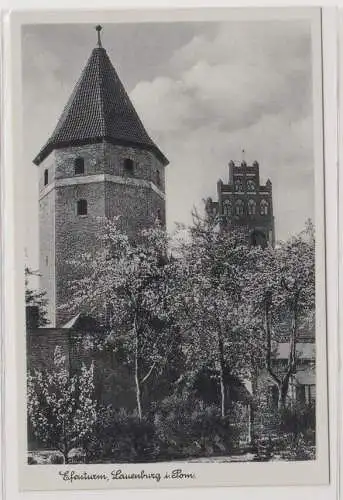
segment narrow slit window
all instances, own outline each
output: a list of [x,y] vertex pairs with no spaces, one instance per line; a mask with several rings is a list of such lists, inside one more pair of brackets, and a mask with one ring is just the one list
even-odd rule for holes
[[251,215],[255,215],[256,213],[256,202],[252,199],[248,201],[248,214]]
[[243,216],[244,214],[244,205],[242,200],[237,200],[235,207],[235,212],[236,216]]
[[128,174],[132,175],[134,170],[134,163],[132,159],[126,158],[124,161],[124,171]]
[[77,215],[87,215],[88,211],[87,202],[87,200],[83,199],[81,199],[77,201]]
[[49,180],[49,178],[48,169],[45,169],[44,172],[44,186],[46,186],[48,184]]
[[231,216],[231,204],[229,200],[225,200],[223,203],[223,212],[224,216]]
[[268,215],[269,209],[269,205],[267,201],[266,200],[262,200],[260,206],[260,214],[263,215]]
[[84,158],[80,157],[79,157],[75,159],[74,164],[74,171],[75,175],[80,175],[84,174]]
[[156,183],[159,188],[161,184],[161,182],[160,172],[158,169],[156,172]]

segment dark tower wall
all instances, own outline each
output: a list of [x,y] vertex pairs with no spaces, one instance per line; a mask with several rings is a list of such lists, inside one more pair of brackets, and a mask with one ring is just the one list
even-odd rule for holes
[[[58,308],[71,300],[70,282],[81,277],[75,267],[69,263],[85,252],[94,252],[99,248],[100,242],[101,222],[99,218],[112,218],[119,215],[118,225],[121,229],[132,238],[136,237],[143,228],[151,226],[158,216],[164,224],[165,217],[164,166],[152,152],[132,147],[117,146],[104,142],[97,144],[59,149],[53,152],[40,166],[41,171],[40,228],[40,268],[42,275],[41,287],[46,290],[49,303],[49,318],[52,325],[60,326],[71,318],[67,311],[62,311]],[[77,215],[77,200],[87,200],[87,215]],[[84,162],[84,174],[75,174],[75,161],[82,158]],[[125,169],[125,159],[133,160],[133,170],[128,173]],[[49,167],[49,184],[44,186],[44,171]]]

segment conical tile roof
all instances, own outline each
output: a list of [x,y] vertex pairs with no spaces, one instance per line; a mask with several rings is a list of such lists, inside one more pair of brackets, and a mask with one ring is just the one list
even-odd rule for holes
[[52,135],[36,157],[33,162],[38,165],[53,149],[107,140],[111,143],[133,145],[154,151],[161,161],[167,166],[168,161],[149,136],[144,127],[138,115],[105,50],[102,46],[94,48]]

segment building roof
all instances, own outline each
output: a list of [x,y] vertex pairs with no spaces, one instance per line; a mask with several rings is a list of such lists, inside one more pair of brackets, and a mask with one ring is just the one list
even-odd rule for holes
[[169,164],[167,159],[148,135],[136,111],[105,50],[101,45],[94,48],[61,116],[53,133],[47,142],[33,161],[38,165],[48,156],[53,149],[96,142],[104,140],[117,144],[132,145],[153,151],[165,165]]
[[[300,360],[310,360],[314,361],[316,357],[315,349],[316,347],[314,342],[299,342],[296,346],[296,354]],[[287,342],[277,343],[275,355],[277,359],[288,359],[290,348],[290,344]]]
[[95,319],[90,316],[84,314],[78,313],[60,328],[65,329],[69,329],[81,331],[85,332],[90,331],[98,331],[100,327],[98,323]]

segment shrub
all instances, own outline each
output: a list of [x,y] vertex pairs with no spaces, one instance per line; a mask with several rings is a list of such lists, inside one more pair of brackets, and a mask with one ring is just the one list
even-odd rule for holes
[[297,405],[296,407],[290,408],[285,408],[281,413],[281,421],[280,430],[285,433],[290,433],[297,437],[302,434],[313,433],[315,430],[315,406],[306,406]]
[[122,463],[126,462],[130,463],[155,461],[159,451],[157,443],[153,424],[146,419],[139,420],[137,414],[133,412],[128,412],[124,409],[118,410],[114,410],[109,408],[102,411],[102,416],[99,420],[92,440],[90,440],[86,448],[87,458],[87,462],[111,462]]
[[223,419],[220,415],[217,407],[205,407],[191,399],[188,402],[183,400],[177,400],[174,396],[163,401],[160,409],[155,415],[154,421],[160,449],[160,458],[166,460],[182,458],[199,457],[207,457],[215,455],[222,455],[230,453],[233,447],[233,432],[228,417]]
[[305,435],[301,434],[296,436],[289,434],[284,436],[284,437],[280,444],[280,457],[284,460],[292,461],[295,460],[314,460],[316,457],[316,452],[315,445],[312,440],[313,439],[309,440]]

